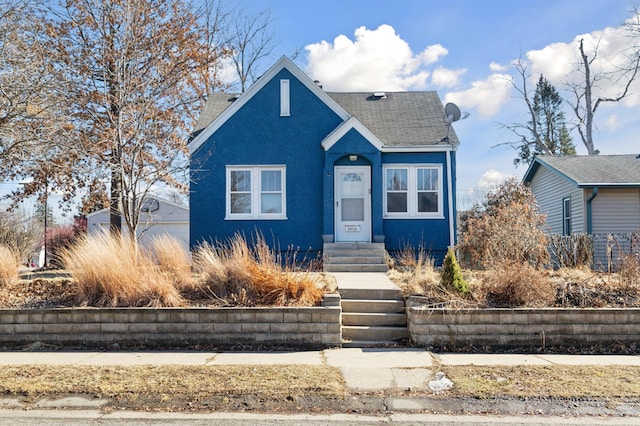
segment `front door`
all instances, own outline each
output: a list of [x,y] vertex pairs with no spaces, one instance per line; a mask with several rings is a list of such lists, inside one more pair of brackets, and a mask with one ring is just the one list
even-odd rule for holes
[[335,236],[335,242],[371,242],[371,175],[370,166],[336,166],[334,175],[335,183],[335,221],[336,225]]

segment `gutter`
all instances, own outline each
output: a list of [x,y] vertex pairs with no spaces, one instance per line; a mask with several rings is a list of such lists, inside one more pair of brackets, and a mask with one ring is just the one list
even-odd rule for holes
[[592,195],[587,199],[587,234],[592,234],[592,202],[596,197],[598,194],[598,187],[594,185]]

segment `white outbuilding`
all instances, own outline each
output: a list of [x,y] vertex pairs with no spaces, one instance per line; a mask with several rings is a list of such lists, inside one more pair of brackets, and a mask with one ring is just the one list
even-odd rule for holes
[[[169,201],[153,197],[155,198],[147,198],[143,204],[139,223],[137,231],[138,240],[140,244],[145,245],[155,237],[163,235],[168,235],[175,238],[183,244],[186,250],[189,250],[189,208],[180,205]],[[99,232],[108,232],[110,221],[109,209],[106,208],[87,215],[87,232],[91,234]],[[126,226],[123,220],[123,231],[126,232]]]

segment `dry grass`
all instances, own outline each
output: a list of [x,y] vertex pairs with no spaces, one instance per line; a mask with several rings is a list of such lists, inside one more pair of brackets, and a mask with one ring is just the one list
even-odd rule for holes
[[522,398],[636,398],[640,397],[640,367],[632,366],[565,366],[561,365],[545,366],[533,366],[442,366],[441,369],[455,385],[449,396],[483,398],[515,397]]
[[179,306],[183,300],[174,286],[171,277],[161,271],[152,258],[127,239],[106,234],[98,234],[83,238],[76,244],[62,252],[61,259],[78,284],[81,303],[96,306]]
[[490,282],[485,282],[486,294],[483,298],[487,301],[488,305],[496,307],[544,307],[553,306],[556,300],[556,287],[544,271],[539,270],[527,263],[519,263],[509,262],[497,266],[487,276]]
[[15,251],[8,247],[0,245],[0,288],[6,288],[13,284],[19,280],[19,275],[18,271],[19,265],[19,258]]
[[149,251],[152,258],[158,266],[160,271],[168,275],[178,289],[192,288],[194,284],[191,268],[191,261],[189,253],[184,248],[180,242],[175,238],[165,234],[152,239]]
[[256,304],[273,305],[296,305],[313,306],[321,300],[323,291],[318,282],[317,275],[307,270],[299,271],[294,260],[285,261],[279,258],[278,254],[267,245],[260,235],[251,248],[243,236],[237,235],[224,244],[216,247],[206,244],[198,248],[194,254],[194,266],[201,278],[201,286],[208,289],[212,294],[233,304],[246,305]]
[[209,402],[216,398],[236,397],[245,395],[261,400],[274,400],[283,401],[288,398],[315,396],[330,398],[343,398],[346,393],[344,380],[337,368],[322,366],[291,365],[285,366],[271,365],[265,366],[243,365],[189,366],[61,366],[27,365],[25,366],[3,366],[3,379],[0,383],[0,394],[24,396],[29,402],[42,398],[52,399],[70,394],[112,399],[117,407],[183,410],[205,409],[209,407]]

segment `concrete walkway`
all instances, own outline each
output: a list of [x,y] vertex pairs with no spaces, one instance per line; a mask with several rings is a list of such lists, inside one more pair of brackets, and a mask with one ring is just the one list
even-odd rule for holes
[[526,365],[613,365],[640,366],[640,355],[562,355],[548,354],[544,355],[530,354],[468,354],[450,353],[438,354],[415,348],[346,348],[317,351],[280,352],[246,352],[136,351],[107,352],[91,351],[68,351],[34,352],[6,351],[0,353],[0,365],[26,365],[33,364],[56,365],[208,365],[244,364],[249,365],[327,365],[340,368],[349,389],[360,391],[379,391],[387,389],[426,389],[438,365],[505,365],[509,366]]
[[388,277],[386,273],[382,272],[332,272],[331,274],[335,277],[337,284],[339,290],[346,289],[371,289],[373,288],[383,290],[399,290],[399,287],[394,284]]

